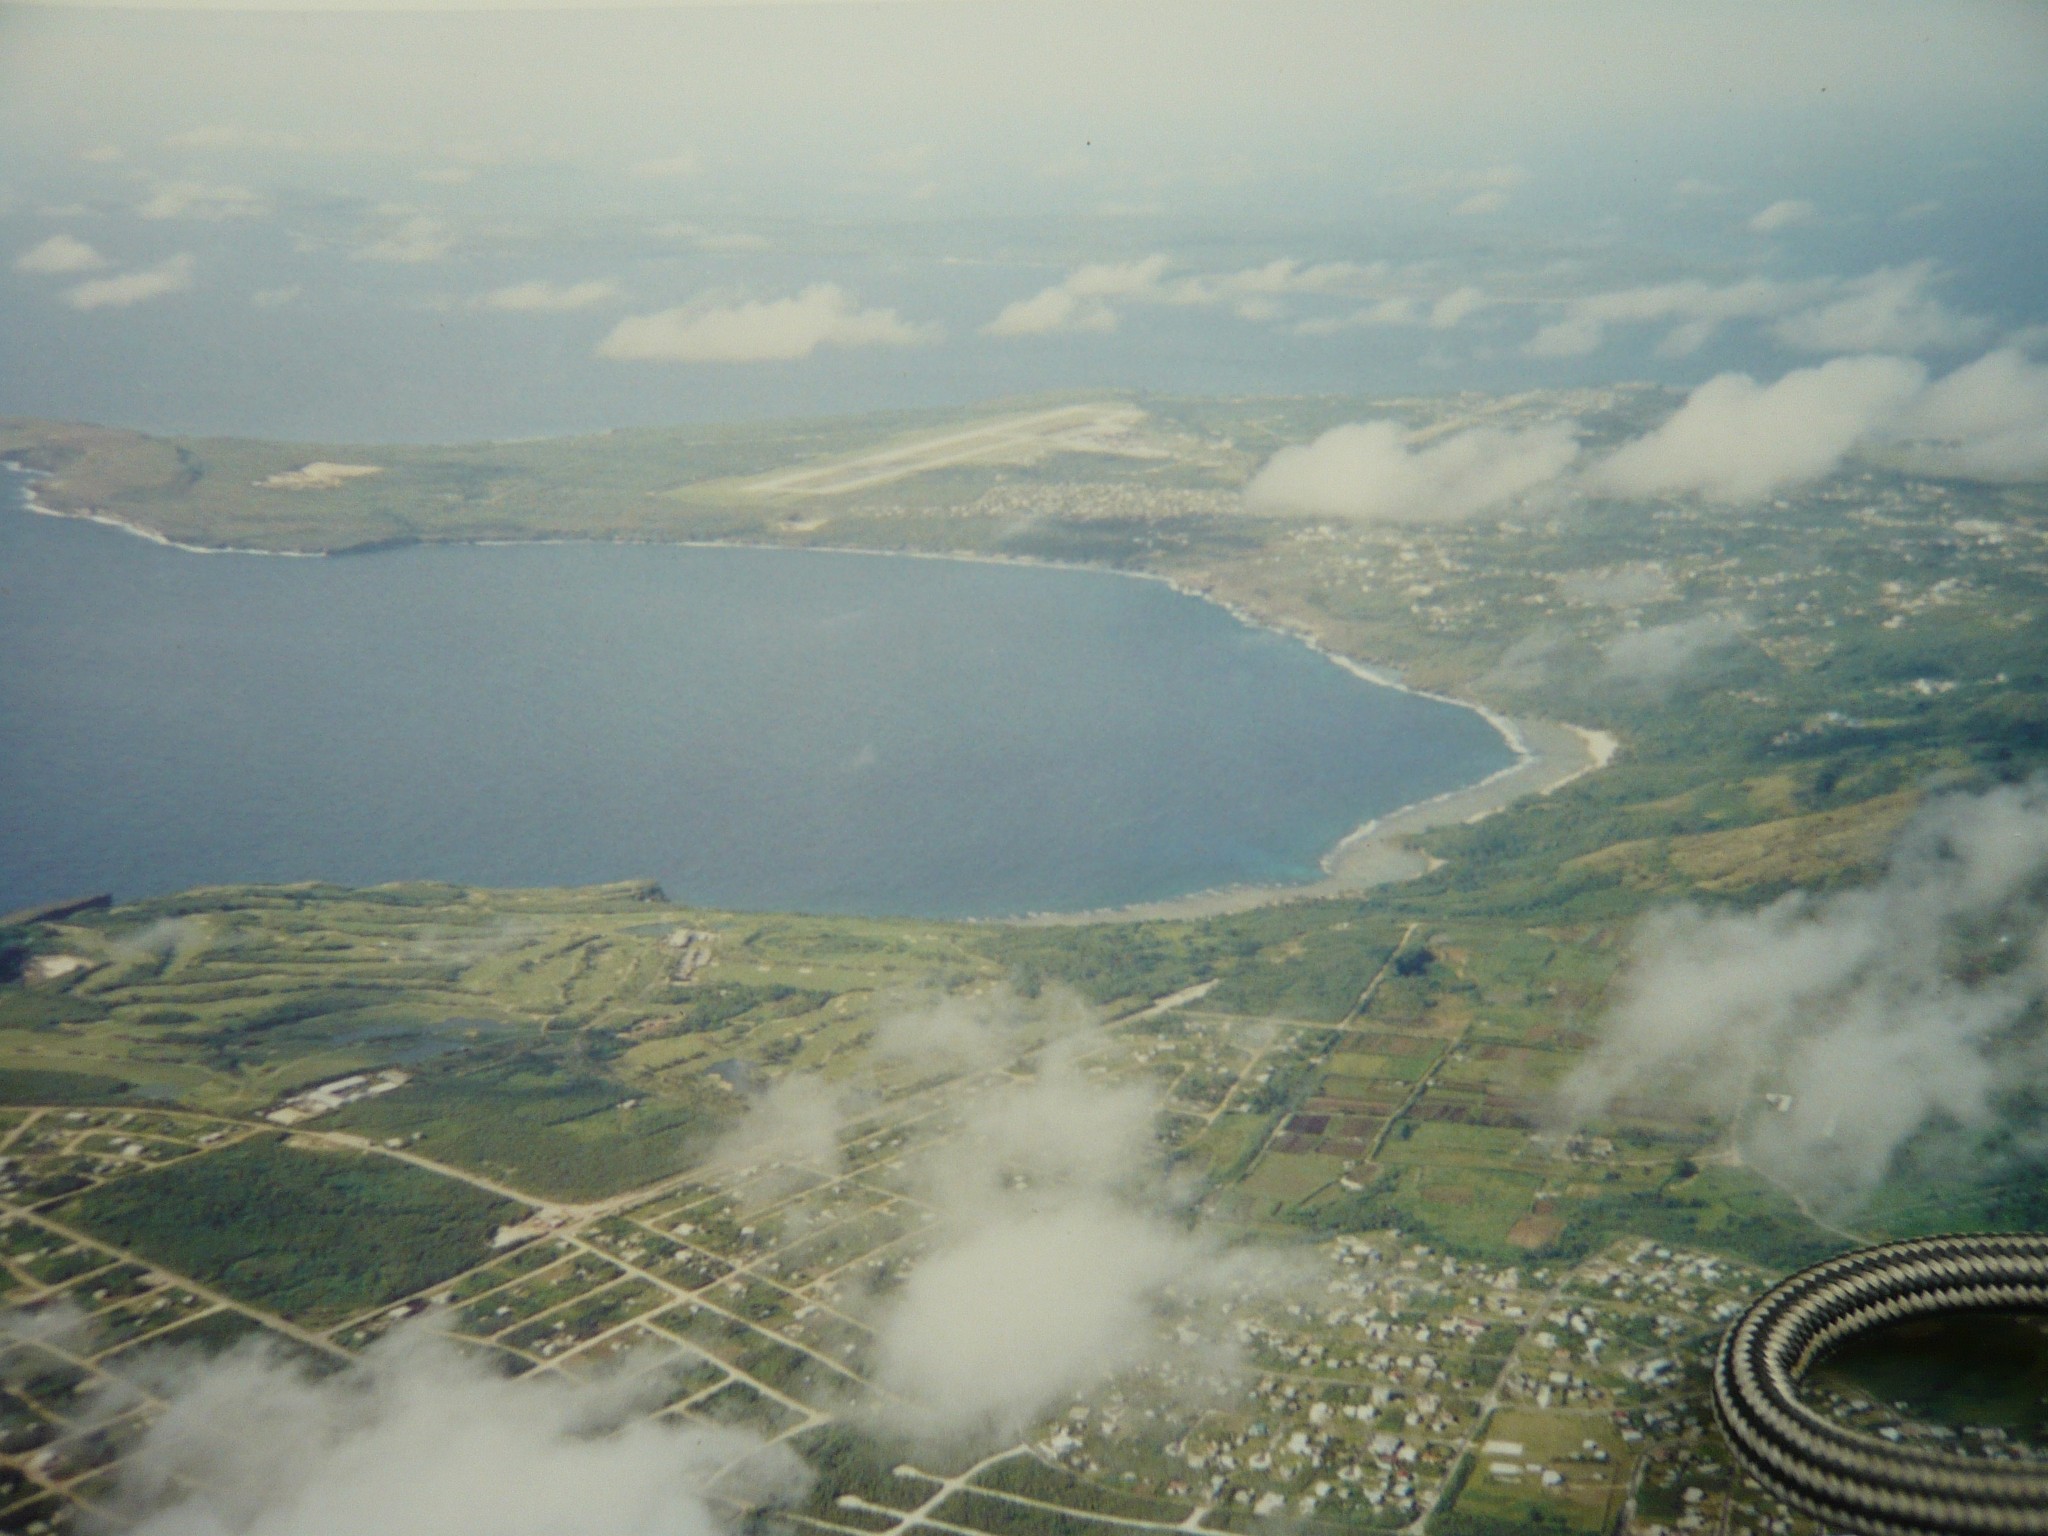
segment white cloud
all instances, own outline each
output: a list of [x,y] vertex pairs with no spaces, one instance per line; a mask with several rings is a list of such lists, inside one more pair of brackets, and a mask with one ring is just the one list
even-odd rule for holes
[[163,142],[167,147],[183,150],[289,150],[304,148],[304,141],[296,136],[271,130],[253,129],[241,124],[218,123],[202,125],[168,135]]
[[1508,194],[1528,181],[1528,173],[1517,164],[1501,164],[1473,171],[1447,171],[1410,178],[1402,189],[1411,195],[1452,200],[1454,212],[1463,215],[1476,215],[1494,212],[1505,206]]
[[1282,448],[1245,489],[1248,506],[1345,518],[1404,521],[1451,521],[1476,515],[1557,479],[1575,460],[1579,449],[1571,422],[1520,430],[1475,427],[1419,448],[1410,448],[1398,422],[1381,420],[1335,427],[1309,444]]
[[[1877,884],[1831,896],[1795,893],[1759,911],[1729,913],[1682,907],[1646,920],[1599,1044],[1561,1085],[1563,1117],[1580,1124],[1625,1097],[1647,1093],[1727,1118],[1745,1162],[1827,1209],[1851,1207],[1884,1178],[1899,1147],[1922,1129],[1949,1121],[1967,1130],[1997,1123],[2001,1093],[2038,1080],[2038,1068],[2009,1030],[2048,994],[2048,929],[2040,899],[2048,869],[2048,785],[2037,783],[1932,803],[1910,826]],[[1987,952],[1987,935],[2007,936]]]
[[685,240],[699,250],[711,253],[748,253],[766,251],[773,248],[772,242],[759,234],[743,231],[715,230],[687,222],[674,222],[663,226],[656,232],[665,238]]
[[1769,205],[1752,216],[1747,225],[1752,232],[1767,233],[1811,222],[1817,215],[1815,204],[1803,199],[1783,199]]
[[1674,415],[1648,434],[1623,446],[1588,474],[1588,484],[1597,490],[1620,495],[1649,495],[1693,491],[1726,502],[1752,500],[1778,488],[1831,473],[1854,447],[1885,427],[1919,391],[1926,375],[1917,363],[1891,356],[1842,358],[1814,368],[1793,371],[1768,387],[1741,373],[1722,374],[1697,387]]
[[1903,443],[1907,466],[1921,472],[1992,481],[2048,479],[2048,365],[2033,362],[2017,349],[2009,347],[1992,352],[1931,385],[1896,421],[1892,434]]
[[60,233],[50,237],[20,254],[13,264],[17,271],[35,274],[73,274],[100,269],[108,265],[107,259],[88,244],[69,235]]
[[1330,293],[1352,289],[1360,281],[1383,273],[1384,264],[1365,266],[1343,261],[1305,264],[1296,258],[1277,258],[1260,266],[1209,278],[1197,279],[1183,302],[1213,302],[1247,294],[1281,295]]
[[1207,1249],[1162,1219],[1089,1194],[981,1224],[910,1271],[884,1324],[877,1349],[879,1384],[908,1406],[897,1415],[906,1427],[932,1438],[1008,1440],[1053,1406],[1148,1358],[1158,1347],[1153,1298],[1210,1258]]
[[1215,1246],[1167,1217],[1172,1205],[1153,1128],[1158,1103],[1152,1091],[1092,1084],[1054,1047],[1036,1077],[963,1102],[959,1134],[915,1171],[921,1196],[947,1217],[933,1248],[888,1298],[879,1319],[876,1380],[890,1399],[880,1409],[900,1429],[947,1442],[1009,1440],[1049,1409],[1131,1367],[1189,1349],[1169,1336],[1158,1311],[1168,1289],[1184,1296],[1221,1283],[1228,1266]]
[[[1404,326],[1422,324],[1423,317],[1415,300],[1407,297],[1390,297],[1357,311],[1347,322],[1359,326]],[[1318,322],[1308,322],[1303,327],[1304,331]]]
[[303,295],[302,285],[286,285],[277,287],[258,290],[251,295],[251,306],[260,309],[273,309],[288,306]]
[[821,282],[788,299],[721,304],[707,297],[678,308],[623,319],[598,347],[598,356],[622,361],[749,362],[806,359],[821,347],[900,346],[927,343],[938,338],[937,326],[908,323],[894,309],[860,307],[854,298],[836,284]]
[[505,1536],[717,1536],[723,1527],[704,1503],[703,1488],[723,1469],[752,1454],[754,1498],[797,1487],[802,1475],[788,1451],[764,1452],[750,1436],[647,1419],[646,1383],[577,1383],[556,1375],[509,1379],[428,1335],[411,1331],[383,1341],[355,1366],[317,1380],[279,1357],[246,1347],[200,1365],[166,1356],[147,1386],[167,1404],[122,1463],[112,1502],[119,1527],[142,1536],[441,1536],[469,1532]]
[[1297,295],[1318,295],[1356,290],[1361,283],[1383,274],[1384,264],[1365,266],[1343,261],[1307,264],[1293,258],[1278,258],[1261,266],[1230,273],[1189,277],[1162,287],[1156,294],[1138,295],[1162,302],[1185,305],[1227,304],[1245,320],[1264,322],[1277,319],[1286,313],[1281,298]]
[[1286,256],[1240,271],[1168,277],[1169,259],[1156,254],[1127,262],[1089,264],[1076,269],[1062,281],[1005,307],[983,330],[985,334],[1010,337],[1068,332],[1108,332],[1118,328],[1120,304],[1134,303],[1198,307],[1226,305],[1248,321],[1271,321],[1286,313],[1279,300],[1289,296],[1350,292],[1386,273],[1385,264],[1362,265],[1343,261],[1308,263]]
[[1807,351],[1833,353],[1885,351],[1910,352],[1953,349],[1980,340],[1990,328],[1982,318],[1956,313],[1926,291],[1935,271],[1934,262],[1924,261],[1897,268],[1884,268],[1843,284],[1841,296],[1823,305],[1783,316],[1770,329],[1783,344]]
[[1831,473],[1854,451],[1871,448],[1908,471],[1997,482],[2048,479],[2048,366],[2034,362],[2014,346],[1987,355],[1930,384],[1923,366],[1909,359],[1880,355],[1841,358],[1791,373],[1767,386],[1740,372],[1719,375],[1696,388],[1665,423],[1620,448],[1585,474],[1584,485],[1595,493],[1634,496],[1697,492],[1717,501],[1742,502]]
[[161,184],[136,210],[140,217],[153,220],[188,218],[216,221],[260,216],[268,212],[268,201],[251,189],[237,185],[210,184],[187,180]]
[[1679,321],[1662,349],[1671,356],[1696,350],[1724,321],[1773,315],[1814,289],[1796,288],[1767,279],[1755,278],[1721,286],[1690,280],[1605,292],[1570,301],[1563,319],[1539,330],[1524,350],[1533,356],[1556,357],[1587,355],[1602,346],[1610,325]]
[[1473,286],[1463,286],[1436,300],[1429,313],[1428,326],[1439,330],[1455,328],[1474,313],[1487,305],[1488,299],[1483,290]]
[[608,280],[592,280],[563,284],[534,280],[501,287],[478,296],[473,302],[477,307],[514,312],[570,312],[606,303],[620,296],[620,289]]
[[838,1135],[845,1118],[841,1094],[813,1073],[791,1073],[752,1099],[743,1118],[717,1145],[713,1158],[743,1171],[766,1163],[797,1164],[828,1173],[837,1173],[841,1160]]
[[982,992],[913,1000],[891,1010],[875,1030],[874,1049],[883,1060],[919,1062],[953,1070],[996,1067],[1025,1051],[1092,1026],[1095,1015],[1075,992],[1059,987],[1045,987],[1036,998],[1022,998],[1006,985]]
[[1519,637],[1509,645],[1495,664],[1480,680],[1478,686],[1483,694],[1494,690],[1523,691],[1546,687],[1570,650],[1570,636],[1565,632],[1548,625]]
[[191,286],[194,264],[190,254],[177,254],[151,268],[88,281],[71,288],[65,295],[65,302],[75,309],[86,311],[104,308],[123,308],[154,298],[187,289]]
[[1559,595],[1575,605],[1603,606],[1619,610],[1635,609],[1674,598],[1677,590],[1669,573],[1661,562],[1643,561],[1566,572],[1554,578]]
[[669,180],[688,178],[697,175],[702,167],[699,157],[693,153],[684,152],[664,157],[641,160],[630,167],[629,174],[635,178]]
[[1659,693],[1685,675],[1700,661],[1737,643],[1746,627],[1741,619],[1725,615],[1706,615],[1672,624],[1625,631],[1609,643],[1602,654],[1602,670],[1609,682]]
[[1168,261],[1162,254],[1127,262],[1090,264],[1077,269],[1060,282],[1028,298],[1008,304],[984,329],[986,334],[1007,337],[1039,335],[1070,331],[1106,332],[1116,329],[1119,316],[1109,300],[1142,297],[1158,298]]
[[454,248],[454,236],[442,222],[428,215],[416,214],[401,219],[380,235],[351,252],[352,259],[400,264],[424,264],[440,260]]
[[1916,351],[1957,347],[1981,337],[1988,328],[1983,320],[1950,310],[1928,291],[1939,275],[1934,263],[1925,261],[1847,279],[1827,277],[1791,283],[1756,277],[1721,286],[1691,279],[1599,293],[1568,301],[1563,318],[1540,329],[1523,350],[1538,357],[1584,356],[1600,348],[1613,325],[1672,323],[1657,351],[1666,357],[1691,355],[1726,323],[1742,320],[1773,320],[1769,333],[1783,345],[1816,352]]
[[[1413,295],[1390,295],[1345,315],[1315,317],[1296,324],[1294,331],[1302,335],[1327,335],[1358,328],[1389,328],[1423,326],[1440,330],[1453,329],[1493,302],[1483,289],[1467,284],[1426,302]],[[1360,272],[1377,278],[1384,269],[1367,267]]]

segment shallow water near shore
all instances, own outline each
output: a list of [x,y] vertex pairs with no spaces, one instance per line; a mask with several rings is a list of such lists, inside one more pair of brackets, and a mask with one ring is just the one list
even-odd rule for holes
[[743,909],[969,917],[1108,907],[1221,886],[1311,880],[1325,851],[1362,821],[1495,772],[1514,759],[1498,731],[1468,709],[1365,682],[1302,645],[1156,582],[1086,571],[802,551],[602,545],[420,547],[318,560],[183,554],[99,525],[30,515],[10,475],[0,548],[0,908],[106,889],[125,899],[218,882],[429,878],[503,887],[655,878],[679,901]]

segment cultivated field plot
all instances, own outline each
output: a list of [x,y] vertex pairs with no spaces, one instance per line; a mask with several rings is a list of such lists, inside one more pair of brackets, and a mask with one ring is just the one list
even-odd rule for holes
[[[260,1340],[326,1371],[411,1329],[443,1332],[514,1373],[632,1381],[651,1416],[731,1426],[813,1453],[825,1478],[800,1507],[761,1515],[792,1536],[877,1536],[897,1530],[1035,1536],[1179,1529],[1331,1531],[1541,1518],[1564,1529],[1605,1529],[1623,1508],[1648,1429],[1697,1421],[1702,1361],[1720,1320],[1769,1277],[1758,1268],[1601,1233],[1602,1201],[1669,1179],[1668,1158],[1546,1146],[1517,1117],[1477,1111],[1537,1092],[1553,1068],[1548,1048],[1490,1044],[1464,956],[1487,949],[1469,926],[1354,929],[1372,949],[1339,1022],[1234,1011],[1205,983],[1095,1009],[1071,998],[1031,1000],[958,974],[908,1056],[864,1004],[850,1033],[830,1006],[847,983],[971,956],[944,927],[907,924],[892,949],[872,930],[754,926],[694,913],[680,944],[644,903],[606,900],[462,950],[442,913],[434,942],[471,960],[433,985],[489,994],[515,1033],[487,1041],[500,1075],[428,1063],[399,1087],[278,1132],[256,1113],[211,1115],[114,1105],[26,1105],[5,1110],[0,1277],[14,1310],[0,1361],[9,1528],[99,1508],[160,1405],[135,1395],[154,1349],[217,1351]],[[942,1179],[1006,1096],[1054,1078],[1152,1103],[1158,1149],[1201,1183],[1213,1229],[1288,1255],[1288,1286],[1178,1299],[1174,1328],[1228,1345],[1235,1367],[1142,1366],[967,1466],[891,1439],[882,1346],[893,1294],[956,1234]],[[584,1039],[633,1038],[635,1010],[668,1020],[710,1000],[716,1048],[645,1069],[664,1082],[689,1061],[718,1108],[699,1147],[633,1184],[634,1109],[581,1103],[609,1078],[547,1076],[545,1041],[570,1016]],[[826,1143],[720,1143],[737,1098],[787,1075],[797,1060],[841,1085],[851,1109]],[[567,1199],[560,1159],[508,1163],[476,1126],[514,1112],[503,1072],[532,1074],[532,1102],[558,1100],[611,1172]],[[371,901],[367,948],[338,905],[319,912],[329,949],[388,966],[422,937]],[[335,984],[311,959],[298,912],[274,961],[294,985]],[[1314,946],[1292,939],[1238,953],[1283,972]],[[738,974],[804,981],[811,993],[719,992]],[[191,953],[150,970],[148,988],[196,986]],[[1707,1517],[1742,1490],[1701,1470]],[[252,1187],[269,1192],[245,1221],[220,1205]],[[258,948],[246,927],[228,948],[252,968]],[[106,975],[98,992],[112,1014],[131,1006]]]

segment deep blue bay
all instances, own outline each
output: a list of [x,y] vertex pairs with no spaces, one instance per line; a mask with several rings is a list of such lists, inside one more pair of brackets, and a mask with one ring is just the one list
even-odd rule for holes
[[12,491],[0,516],[0,909],[106,889],[126,899],[219,882],[428,878],[494,886],[583,884],[649,876],[686,903],[748,909],[971,917],[1100,907],[1234,884],[1313,879],[1322,853],[1363,819],[1484,777],[1512,760],[1499,734],[1470,710],[1363,682],[1320,655],[1158,583],[1095,572],[823,552],[607,545],[416,547],[322,560],[180,553],[102,526],[31,515]]

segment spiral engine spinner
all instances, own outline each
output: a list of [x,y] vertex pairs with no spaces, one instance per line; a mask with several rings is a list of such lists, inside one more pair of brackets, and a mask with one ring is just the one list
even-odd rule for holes
[[2048,1536],[2048,1462],[1994,1462],[1902,1444],[1846,1428],[1804,1404],[1796,1389],[1809,1368],[1859,1334],[1912,1319],[1967,1312],[2048,1310],[2048,1234],[1931,1237],[1869,1247],[1810,1267],[1766,1293],[1727,1331],[1712,1372],[1716,1416],[1738,1461],[1751,1476],[1789,1503],[1833,1528],[1880,1536]]

